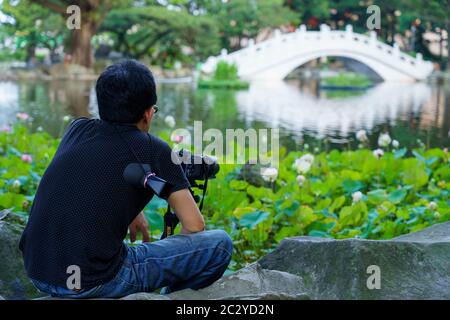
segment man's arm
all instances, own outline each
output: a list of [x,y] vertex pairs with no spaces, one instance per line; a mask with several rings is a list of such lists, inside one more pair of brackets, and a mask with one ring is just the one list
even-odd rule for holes
[[171,193],[168,199],[169,205],[174,211],[180,221],[182,228],[181,233],[187,234],[199,232],[205,230],[205,223],[202,215],[189,190],[187,189],[183,189],[178,191]]

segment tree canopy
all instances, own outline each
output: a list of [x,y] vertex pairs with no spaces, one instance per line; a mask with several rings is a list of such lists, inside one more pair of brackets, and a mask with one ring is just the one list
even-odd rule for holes
[[[257,37],[262,31],[282,27],[286,30],[294,30],[301,22],[313,29],[325,22],[335,28],[342,28],[350,22],[358,32],[366,32],[367,7],[375,3],[370,0],[358,1],[348,0],[90,0],[5,0],[0,3],[1,12],[14,20],[2,25],[0,39],[15,37],[17,47],[25,52],[28,60],[33,59],[34,48],[43,47],[53,50],[64,42],[65,52],[70,55],[73,63],[91,67],[93,62],[93,40],[100,34],[111,40],[113,50],[118,51],[127,56],[139,58],[147,58],[151,61],[163,64],[179,61],[186,63],[194,63],[203,59],[212,54],[218,54],[222,47],[232,51],[241,48],[248,39]],[[444,30],[450,30],[450,0],[400,0],[395,2],[387,0],[376,1],[382,12],[381,28],[378,32],[380,37],[389,43],[395,42],[395,36],[413,32],[410,50],[424,53],[427,58],[440,59],[429,52],[422,34],[428,30],[441,33],[441,45],[443,44]],[[68,30],[65,26],[65,20],[68,16],[66,8],[70,5],[80,6],[82,16],[80,29]]]

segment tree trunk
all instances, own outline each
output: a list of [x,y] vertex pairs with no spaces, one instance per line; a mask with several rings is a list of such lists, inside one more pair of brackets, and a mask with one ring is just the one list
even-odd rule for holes
[[450,10],[450,0],[447,0],[447,63],[446,70],[450,72],[450,17],[448,17]]
[[80,29],[73,30],[71,42],[71,52],[72,58],[71,62],[85,67],[89,68],[93,65],[94,59],[91,42],[92,38],[96,33],[99,24],[95,21],[85,20],[82,24]]
[[[446,68],[450,73],[450,19],[448,20],[447,21],[447,64]],[[450,9],[450,0],[449,1],[449,11]]]
[[27,47],[26,63],[28,68],[34,68],[36,64],[36,57],[35,50],[36,52],[36,47],[35,45],[31,45]]

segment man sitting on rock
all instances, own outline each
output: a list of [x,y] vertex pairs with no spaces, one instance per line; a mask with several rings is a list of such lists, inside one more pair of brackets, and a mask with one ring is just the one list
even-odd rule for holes
[[[127,60],[108,67],[99,77],[96,88],[100,119],[79,118],[72,122],[64,136],[54,157],[41,180],[34,201],[29,220],[20,243],[28,275],[39,290],[56,297],[77,298],[116,298],[139,292],[148,292],[164,287],[164,293],[187,288],[198,289],[209,285],[221,277],[230,262],[232,251],[232,242],[228,235],[221,230],[205,231],[204,220],[189,190],[190,185],[180,165],[172,161],[172,151],[167,143],[148,133],[153,116],[158,110],[156,106],[157,98],[155,82],[151,70],[134,60]],[[164,198],[176,214],[182,224],[181,233],[159,241],[149,243],[148,223],[142,211],[154,195],[153,190],[133,187],[124,180],[123,173],[128,164],[139,162],[150,165],[153,174],[167,181],[170,187]],[[128,247],[124,242],[129,228],[131,241],[135,242],[137,231],[143,234],[143,244]]]

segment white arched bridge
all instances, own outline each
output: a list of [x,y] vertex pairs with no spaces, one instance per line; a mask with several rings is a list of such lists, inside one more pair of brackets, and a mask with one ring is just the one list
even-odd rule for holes
[[223,49],[220,56],[211,57],[202,65],[202,71],[206,73],[213,73],[217,63],[223,60],[229,63],[235,63],[238,68],[240,77],[247,80],[282,80],[292,71],[302,65],[317,58],[330,56],[351,58],[365,64],[386,81],[416,81],[425,80],[433,71],[432,62],[424,61],[420,53],[415,58],[405,53],[401,52],[397,44],[390,46],[378,40],[376,32],[372,31],[369,36],[353,32],[352,26],[348,25],[345,31],[330,30],[329,26],[323,24],[319,31],[307,31],[303,24],[296,32],[283,34],[277,30],[274,37],[257,44],[250,40],[248,47],[229,54]]

